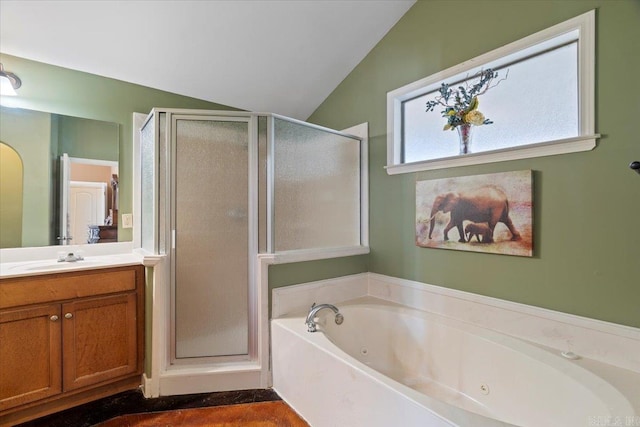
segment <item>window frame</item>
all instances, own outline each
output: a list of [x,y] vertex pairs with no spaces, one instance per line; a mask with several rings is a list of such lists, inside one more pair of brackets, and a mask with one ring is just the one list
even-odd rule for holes
[[[596,140],[601,136],[595,133],[595,9],[588,12],[469,60],[387,93],[387,173],[391,175],[396,174],[530,158],[592,150],[596,145]],[[506,63],[535,54],[570,41],[578,40],[578,81],[579,135],[575,137],[534,143],[520,146],[442,158],[405,163],[402,162],[402,142],[403,102],[433,91],[444,81],[460,80],[474,71],[485,68],[496,68]]]

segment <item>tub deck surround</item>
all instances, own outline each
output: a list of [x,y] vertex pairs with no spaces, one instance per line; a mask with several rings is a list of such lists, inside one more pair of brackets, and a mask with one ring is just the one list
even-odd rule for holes
[[[631,417],[635,421],[640,419],[640,371],[631,353],[640,354],[640,330],[465,293],[373,274],[361,274],[274,290],[272,332],[273,381],[275,390],[312,425],[372,425],[421,425],[499,426],[504,425],[587,425],[609,416]],[[332,316],[323,312],[319,315],[320,330],[325,332],[307,333],[304,318],[312,302],[336,304],[346,319],[341,327],[325,321]],[[581,359],[569,360],[560,355],[568,349],[577,353]],[[432,349],[418,348],[425,341],[434,344]],[[602,346],[611,346],[608,352],[598,350]],[[598,361],[584,353],[606,359]],[[313,393],[308,394],[309,384],[313,384]]]
[[272,318],[307,312],[312,303],[332,303],[340,307],[339,302],[365,296],[369,296],[466,322],[562,352],[572,352],[583,358],[597,361],[640,374],[640,329],[573,315],[442,287],[373,273],[362,273],[354,275],[274,289],[272,301]]
[[313,303],[321,303],[335,301],[345,301],[368,295],[368,273],[363,273],[320,281],[274,289],[272,301],[272,318],[278,318],[292,314],[300,314],[307,311]]
[[273,382],[275,391],[314,427],[341,425],[365,426],[481,426],[492,427],[509,425],[530,426],[589,426],[589,419],[638,417],[640,406],[637,386],[640,382],[640,374],[585,359],[567,360],[553,350],[467,323],[370,297],[361,298],[337,304],[345,318],[343,325],[335,326],[330,312],[321,312],[318,317],[319,333],[307,333],[303,315],[272,320]]

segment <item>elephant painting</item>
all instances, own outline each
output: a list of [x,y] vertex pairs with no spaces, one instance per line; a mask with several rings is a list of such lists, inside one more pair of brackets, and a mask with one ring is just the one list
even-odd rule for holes
[[521,239],[521,235],[515,228],[509,214],[509,202],[505,193],[501,188],[491,185],[487,185],[472,191],[464,192],[450,192],[438,195],[435,199],[431,211],[430,224],[428,236],[431,240],[435,222],[435,217],[438,212],[450,213],[450,219],[443,231],[444,240],[449,240],[448,233],[453,227],[457,228],[460,237],[458,242],[466,242],[463,222],[468,221],[476,223],[487,223],[488,231],[483,232],[483,243],[489,243],[493,242],[494,229],[499,222],[504,223],[510,231],[512,241],[517,241]]
[[533,181],[534,173],[531,169],[487,174],[420,180],[416,180],[416,188],[415,245],[421,248],[427,248],[533,257]]
[[466,225],[464,230],[465,236],[468,242],[472,242],[471,241],[475,235],[477,242],[488,243],[492,238],[492,233],[487,224],[485,223],[477,223],[471,222]]

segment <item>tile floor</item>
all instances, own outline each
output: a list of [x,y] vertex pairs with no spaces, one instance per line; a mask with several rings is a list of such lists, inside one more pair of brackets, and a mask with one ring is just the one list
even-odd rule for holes
[[21,424],[18,427],[87,427],[99,425],[103,427],[129,426],[144,427],[150,426],[215,427],[309,427],[274,391],[270,390],[248,390],[163,397],[152,399],[145,399],[139,390],[125,392]]
[[226,406],[166,411],[161,412],[120,416],[97,425],[100,427],[156,427],[160,426],[203,427],[309,427],[285,402],[279,401],[268,402],[250,403]]

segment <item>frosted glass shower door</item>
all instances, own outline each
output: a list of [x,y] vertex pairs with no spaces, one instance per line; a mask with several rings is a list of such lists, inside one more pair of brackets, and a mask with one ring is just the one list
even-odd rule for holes
[[250,316],[249,312],[251,257],[257,252],[257,240],[250,230],[250,224],[256,220],[250,194],[250,157],[253,150],[250,140],[253,124],[249,118],[172,115],[172,193],[174,197],[172,205],[172,228],[174,232],[174,249],[172,253],[174,304],[174,360],[213,357],[229,360],[246,359],[250,358]]
[[361,246],[363,240],[361,233],[361,140],[282,118],[274,118],[273,123],[274,130],[273,167],[273,235],[272,250],[278,252]]

